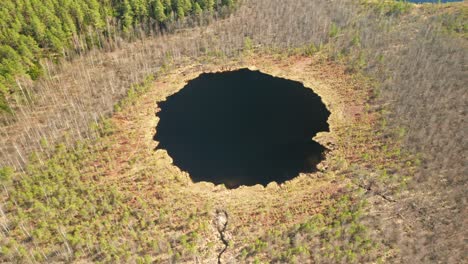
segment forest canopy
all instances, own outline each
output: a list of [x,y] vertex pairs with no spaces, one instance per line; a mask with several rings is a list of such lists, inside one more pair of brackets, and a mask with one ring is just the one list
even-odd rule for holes
[[[111,22],[116,23],[123,32],[130,31],[134,25],[151,21],[161,25],[188,16],[205,12],[212,12],[223,6],[232,6],[235,0],[97,0],[1,0],[0,5],[0,112],[9,111],[6,99],[7,95],[17,89],[16,78],[21,76],[35,80],[42,74],[41,58],[53,58],[62,57],[73,47],[73,43],[80,40],[79,36],[92,31],[109,34],[107,26]],[[93,44],[93,40],[88,38],[84,40]]]

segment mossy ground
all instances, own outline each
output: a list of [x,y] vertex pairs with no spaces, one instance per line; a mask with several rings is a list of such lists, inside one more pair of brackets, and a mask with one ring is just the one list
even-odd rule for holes
[[[131,89],[126,99],[119,104],[113,117],[94,126],[99,139],[81,143],[70,149],[59,146],[51,157],[38,155],[25,172],[18,172],[7,178],[4,171],[4,197],[1,202],[4,214],[0,221],[3,227],[0,259],[8,261],[19,259],[34,261],[87,260],[109,262],[167,262],[171,261],[215,263],[223,246],[213,222],[217,210],[225,210],[230,217],[225,235],[230,245],[221,257],[223,262],[232,260],[254,262],[277,260],[307,262],[333,261],[358,262],[384,259],[396,253],[389,247],[374,238],[376,230],[370,230],[363,218],[373,205],[367,201],[382,198],[390,200],[405,188],[406,174],[413,169],[414,163],[400,150],[397,136],[382,133],[384,125],[384,115],[372,105],[373,90],[371,81],[357,74],[348,73],[345,67],[330,61],[320,53],[311,56],[246,52],[243,56],[233,60],[218,55],[164,67],[154,81],[150,78],[142,84]],[[257,69],[268,74],[302,82],[318,94],[331,112],[329,121],[330,131],[316,136],[316,140],[330,149],[316,173],[303,174],[281,185],[242,187],[231,190],[208,183],[193,183],[187,173],[178,170],[165,150],[155,150],[157,143],[152,139],[157,129],[157,103],[184,87],[185,83],[203,73],[245,68]]]

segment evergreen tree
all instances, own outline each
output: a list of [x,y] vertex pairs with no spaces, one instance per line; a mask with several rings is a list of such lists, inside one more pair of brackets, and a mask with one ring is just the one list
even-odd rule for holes
[[164,22],[167,18],[164,12],[164,8],[165,9],[162,3],[161,4],[161,0],[155,0],[155,2],[153,2],[153,17],[159,22]]
[[[15,78],[21,75],[37,79],[42,72],[39,59],[52,56],[56,57],[61,55],[72,47],[74,36],[84,34],[90,47],[97,44],[88,34],[90,29],[92,33],[106,30],[106,24],[109,18],[116,18],[119,22],[123,31],[128,32],[135,24],[143,22],[150,16],[160,23],[167,23],[175,18],[182,18],[191,14],[200,15],[204,10],[213,11],[216,0],[79,0],[0,0],[0,111],[7,109],[5,102],[5,95],[14,91],[16,84]],[[232,0],[224,0],[220,3],[226,5],[232,5]]]
[[131,0],[131,5],[134,12],[134,21],[142,22],[148,15],[148,8],[150,4],[150,2],[146,0]]
[[197,1],[202,9],[205,10],[212,11],[214,10],[215,0],[197,0]]
[[188,13],[189,13],[192,8],[192,4],[190,0],[183,0],[183,7],[185,12]]
[[222,4],[223,6],[232,7],[234,5],[234,1],[232,0],[222,0]]
[[177,18],[184,18],[185,16],[185,5],[184,0],[173,0],[173,8],[176,10]]
[[202,14],[202,10],[200,6],[196,1],[193,5],[193,13],[196,15],[200,15]]
[[130,4],[128,0],[124,0],[121,5],[120,10],[120,18],[122,22],[122,26],[124,31],[128,31],[132,26],[133,24],[133,11]]
[[164,7],[165,11],[166,19],[168,20],[172,20],[174,12],[173,13],[172,2],[171,0],[162,0],[162,3]]

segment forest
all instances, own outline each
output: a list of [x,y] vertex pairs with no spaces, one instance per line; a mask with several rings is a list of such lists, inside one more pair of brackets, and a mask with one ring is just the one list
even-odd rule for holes
[[[298,0],[2,0],[0,9],[0,262],[13,263],[380,263],[466,263],[466,124],[466,68],[468,32],[468,7],[467,2],[415,4],[404,1],[342,0],[332,1]],[[330,113],[328,132],[322,132],[313,138],[328,150],[314,172],[301,173],[289,181],[229,189],[222,184],[192,181],[189,173],[180,169],[166,150],[156,148],[160,105],[202,74],[237,70],[246,68],[300,83],[317,93]]]
[[161,27],[168,23],[188,16],[199,15],[203,12],[215,12],[223,6],[230,7],[234,4],[233,0],[224,0],[220,2],[213,0],[103,0],[71,1],[73,0],[21,1],[8,0],[0,2],[0,23],[1,27],[0,36],[0,109],[4,111],[10,110],[5,98],[10,94],[18,91],[17,78],[23,77],[35,80],[43,75],[43,66],[40,61],[44,58],[54,59],[70,57],[72,53],[82,52],[93,47],[102,47],[99,37],[109,37],[116,32],[115,27],[124,32],[132,30],[135,25],[148,24]]

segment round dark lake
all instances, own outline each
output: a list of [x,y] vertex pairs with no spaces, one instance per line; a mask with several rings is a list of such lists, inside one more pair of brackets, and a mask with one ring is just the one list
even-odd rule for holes
[[176,166],[190,174],[191,179],[195,182],[205,181],[224,185],[229,188],[235,188],[241,185],[267,184],[273,182],[282,183],[297,176],[302,172],[312,172],[316,170],[316,165],[322,160],[325,148],[311,139],[319,132],[330,130],[327,121],[330,114],[318,95],[298,82],[272,76],[256,71],[242,69],[236,71],[216,73],[205,73],[192,80],[180,91],[168,97],[166,101],[158,103],[161,110],[157,115],[160,119],[154,139],[159,142],[157,149],[165,149],[172,158]]

